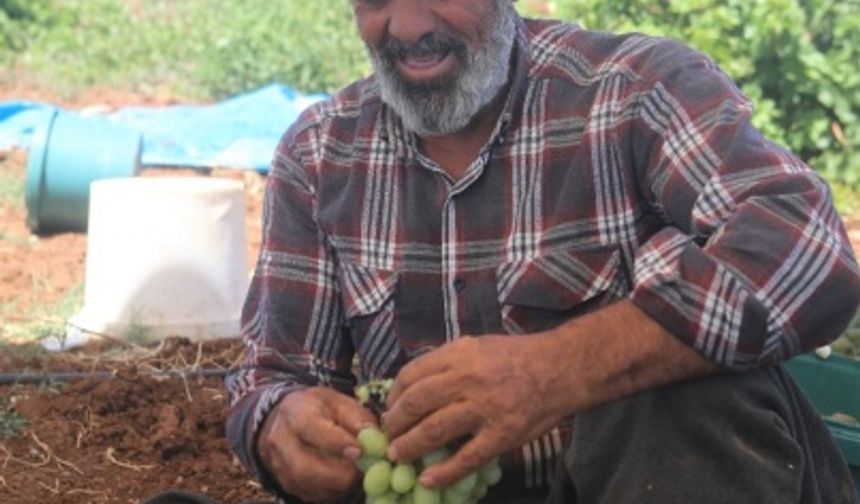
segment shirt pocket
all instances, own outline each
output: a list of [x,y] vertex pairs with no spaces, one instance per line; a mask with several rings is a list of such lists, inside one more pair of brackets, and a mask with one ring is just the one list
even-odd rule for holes
[[359,359],[359,365],[364,379],[384,377],[402,351],[398,341],[395,328],[395,294],[398,283],[398,272],[354,264],[342,264],[339,273],[339,279],[342,302],[346,319],[346,326]]
[[629,292],[628,283],[622,267],[621,252],[617,246],[585,249],[571,249],[531,258],[504,263],[497,268],[497,285],[502,327],[510,334],[521,334],[551,329],[570,319],[617,300]]

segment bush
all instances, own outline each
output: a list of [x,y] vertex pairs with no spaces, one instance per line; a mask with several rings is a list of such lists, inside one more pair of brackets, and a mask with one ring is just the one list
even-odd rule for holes
[[[196,73],[200,83],[215,95],[226,95],[276,81],[285,82],[300,89],[310,91],[332,91],[365,74],[368,68],[362,45],[354,27],[351,11],[350,2],[342,0],[316,0],[312,2],[292,2],[250,1],[222,4],[222,14],[216,17],[210,16],[204,25],[194,27],[202,31],[198,40],[198,67]],[[230,23],[223,22],[222,16],[229,16]]]
[[[0,83],[27,75],[57,92],[72,94],[79,89],[94,86],[111,86],[146,91],[161,90],[203,100],[218,99],[278,81],[308,92],[332,91],[370,71],[361,41],[354,30],[349,0],[276,2],[257,0],[0,0]],[[713,57],[731,75],[756,105],[754,123],[770,138],[789,147],[833,182],[860,188],[860,0],[554,0],[556,15],[592,28],[616,31],[639,31],[678,38]],[[545,0],[534,0],[517,5],[545,7]]]
[[[364,74],[368,69],[361,42],[355,33],[348,0],[316,0],[312,2],[272,2],[268,0],[245,0],[238,2],[223,0],[153,0],[139,1],[117,0],[38,0],[44,6],[28,19],[9,21],[19,31],[28,30],[28,45],[5,46],[14,50],[14,62],[29,76],[51,86],[63,86],[60,93],[69,94],[90,86],[112,86],[144,90],[163,89],[201,99],[218,99],[277,81],[285,83],[304,91],[331,91]],[[31,0],[0,0],[28,6]],[[0,8],[0,28],[4,27],[3,12]]]
[[15,51],[19,51],[26,47],[27,35],[26,30],[26,26],[34,20],[39,7],[40,2],[36,1],[14,0],[0,0],[0,56],[2,56],[2,52]]
[[680,39],[709,55],[733,78],[756,105],[753,122],[770,138],[789,147],[833,182],[860,185],[860,0],[555,0],[557,16],[575,21],[589,28],[618,32],[637,31]]

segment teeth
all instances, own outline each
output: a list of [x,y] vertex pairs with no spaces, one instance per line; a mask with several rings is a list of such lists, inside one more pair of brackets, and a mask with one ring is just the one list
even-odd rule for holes
[[404,63],[410,66],[417,67],[430,67],[442,61],[445,57],[447,53],[436,53],[434,54],[419,56],[407,56],[403,58]]

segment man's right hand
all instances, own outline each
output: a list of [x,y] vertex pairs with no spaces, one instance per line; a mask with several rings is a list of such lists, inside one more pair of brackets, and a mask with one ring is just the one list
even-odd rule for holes
[[359,474],[354,463],[361,455],[361,449],[356,437],[358,432],[367,425],[377,425],[377,421],[373,414],[352,398],[329,388],[315,387],[288,394],[268,415],[259,436],[256,447],[263,465],[286,492],[308,502],[320,502],[340,499],[350,494],[356,487],[359,481]]

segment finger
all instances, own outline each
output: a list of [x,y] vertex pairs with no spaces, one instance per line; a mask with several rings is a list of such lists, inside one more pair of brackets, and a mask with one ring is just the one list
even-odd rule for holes
[[333,409],[335,422],[351,433],[354,436],[364,428],[371,425],[378,426],[377,420],[374,414],[369,410],[361,405],[354,398],[332,391],[337,397],[329,404]]
[[328,457],[302,442],[295,435],[284,438],[271,462],[269,469],[284,489],[306,500],[317,502],[334,499],[342,496],[356,485],[358,478],[358,473],[350,462],[338,458]]
[[383,424],[390,437],[396,438],[435,411],[460,399],[460,388],[457,375],[451,372],[442,372],[425,377],[415,382],[394,401],[389,403],[389,407],[383,417]]
[[448,486],[483,467],[491,460],[506,451],[505,442],[499,442],[496,435],[484,431],[477,435],[465,444],[449,458],[426,468],[419,477],[422,484],[428,487]]
[[450,368],[451,348],[457,345],[457,341],[443,346],[426,353],[414,359],[407,364],[399,371],[391,388],[388,393],[387,402],[390,405],[397,401],[404,391],[411,387],[414,383],[431,375],[443,372]]
[[331,502],[342,498],[357,486],[359,479],[359,474],[354,464],[343,459],[334,459],[315,452],[309,451],[304,467],[295,474],[303,482],[307,494],[312,495],[312,502]]
[[314,407],[300,408],[291,411],[287,417],[287,427],[304,443],[326,454],[337,456],[344,456],[354,460],[360,456],[360,446],[354,434],[336,422],[335,408],[320,403]]
[[476,430],[480,424],[480,417],[472,411],[464,401],[446,406],[423,419],[414,427],[392,441],[387,452],[389,459],[397,461],[411,461],[429,453]]

